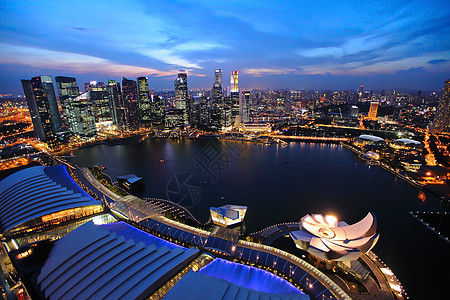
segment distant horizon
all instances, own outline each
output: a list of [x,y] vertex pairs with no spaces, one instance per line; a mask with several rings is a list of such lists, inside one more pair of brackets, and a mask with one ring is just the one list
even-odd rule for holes
[[83,0],[73,2],[50,0],[38,3],[33,1],[3,0],[0,11],[0,93],[23,93],[19,80],[46,74],[75,76],[79,82],[106,81],[105,73],[109,78],[148,76],[152,89],[172,89],[177,70],[184,69],[190,74],[189,87],[194,89],[212,87],[214,68],[223,69],[223,82],[228,85],[231,70],[238,70],[242,87],[281,89],[353,90],[364,84],[368,90],[381,90],[402,89],[432,91],[441,90],[446,79],[450,78],[450,13],[446,0],[412,1],[407,0],[370,2],[334,1],[285,1],[282,6],[277,2],[262,0],[256,2],[236,1],[216,2],[201,0],[188,0],[165,2],[153,0],[110,1],[106,4]]

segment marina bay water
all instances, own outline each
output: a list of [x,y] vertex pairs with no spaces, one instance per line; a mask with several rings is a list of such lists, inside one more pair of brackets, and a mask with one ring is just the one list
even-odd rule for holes
[[144,179],[145,188],[138,196],[147,197],[168,198],[185,206],[202,222],[208,219],[210,206],[219,206],[227,204],[246,205],[248,209],[245,221],[246,232],[250,233],[278,223],[297,221],[307,213],[331,214],[350,224],[359,221],[371,210],[377,217],[380,239],[373,250],[395,273],[413,299],[423,299],[444,294],[446,276],[440,275],[443,267],[448,267],[447,253],[449,249],[446,243],[409,215],[409,211],[441,211],[440,199],[431,193],[424,192],[377,166],[370,165],[352,152],[336,144],[290,143],[286,146],[257,144],[231,141],[149,139],[137,144],[115,145],[99,145],[74,151],[72,162],[85,167],[100,165],[106,166],[105,172],[114,179],[119,175],[134,174]]

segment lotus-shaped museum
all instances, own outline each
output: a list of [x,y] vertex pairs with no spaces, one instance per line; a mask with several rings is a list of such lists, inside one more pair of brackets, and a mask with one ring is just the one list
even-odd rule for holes
[[302,218],[300,222],[300,231],[292,231],[290,235],[298,248],[302,249],[319,258],[332,261],[350,261],[358,259],[364,253],[368,252],[378,242],[379,234],[375,232],[377,225],[375,215],[370,212],[364,219],[352,225],[348,225],[344,220],[339,222],[334,216],[325,216],[318,214],[307,215]]

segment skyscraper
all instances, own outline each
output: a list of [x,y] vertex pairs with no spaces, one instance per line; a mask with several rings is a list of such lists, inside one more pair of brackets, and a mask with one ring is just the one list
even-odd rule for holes
[[52,80],[50,76],[40,76],[38,77],[34,77],[30,80],[22,80],[22,84],[26,98],[36,135],[37,138],[48,143],[52,148],[56,141],[56,133],[61,130],[62,124]]
[[379,103],[377,102],[371,102],[371,103],[368,116],[370,120],[375,120],[377,119],[377,115],[378,107]]
[[125,118],[127,130],[132,131],[140,129],[140,117],[139,102],[137,94],[137,86],[136,81],[127,79],[124,77],[122,77],[122,94],[123,102],[125,109]]
[[220,84],[221,87],[222,85],[222,69],[216,69],[214,73],[214,83],[216,83]]
[[250,91],[248,90],[244,90],[240,93],[239,104],[239,114],[241,117],[241,122],[250,122]]
[[439,101],[436,112],[434,121],[431,128],[432,132],[438,133],[445,132],[450,132],[450,79],[447,79],[444,84],[444,86]]
[[152,122],[151,111],[151,103],[149,93],[148,78],[146,77],[138,77],[137,80],[138,89],[139,101],[141,123],[143,126],[150,125]]
[[117,128],[117,129],[122,131],[125,130],[126,125],[125,118],[125,110],[122,98],[120,84],[115,82],[114,80],[110,80],[107,87],[108,98],[111,109],[113,123]]
[[85,83],[85,91],[89,93],[89,97],[92,104],[93,111],[95,120],[95,122],[103,122],[112,120],[111,108],[107,91],[107,86],[103,82],[91,81],[89,83]]
[[214,73],[214,78],[215,78],[212,91],[212,95],[213,105],[217,106],[218,107],[222,105],[223,101],[223,97],[222,80],[222,70],[220,69],[216,69]]
[[185,71],[184,70],[180,70],[178,74],[177,78],[174,83],[175,95],[175,108],[183,110],[183,119],[185,123],[188,122],[189,117],[188,106],[188,94],[187,79],[187,75]]
[[235,125],[237,116],[240,114],[240,105],[239,86],[238,71],[233,71],[231,72],[230,93],[231,115],[231,124]]
[[71,77],[57,76],[55,80],[57,87],[59,98],[60,103],[62,107],[62,111],[63,119],[68,124],[69,113],[68,108],[72,100],[79,95],[79,89],[75,78]]
[[68,108],[68,120],[70,131],[75,134],[85,137],[90,137],[95,135],[96,131],[95,120],[92,102],[90,98],[91,94],[91,90],[76,97],[70,101]]
[[159,127],[164,125],[165,100],[162,96],[154,95],[150,95],[150,115],[151,123],[153,127]]
[[231,75],[230,90],[231,93],[235,92],[239,92],[239,86],[238,71],[232,71]]

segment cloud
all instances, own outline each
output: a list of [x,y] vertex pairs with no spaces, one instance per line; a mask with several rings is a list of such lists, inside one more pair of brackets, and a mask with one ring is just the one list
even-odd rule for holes
[[406,70],[401,70],[396,73],[398,74],[416,74],[424,72],[425,70],[423,66],[419,66],[421,67],[413,67]]
[[162,71],[150,68],[141,67],[130,65],[118,64],[105,59],[87,55],[75,53],[50,50],[31,47],[25,47],[0,43],[0,64],[10,64],[27,65],[33,67],[49,69],[62,70],[66,72],[72,72],[77,74],[84,73],[96,73],[105,74],[103,73],[132,76],[140,75],[169,76],[177,73],[174,71]]
[[198,64],[187,60],[176,54],[175,54],[173,50],[165,49],[154,49],[150,50],[139,50],[138,52],[143,55],[151,57],[159,60],[165,63],[182,67],[201,69],[203,68],[198,65]]
[[264,75],[277,75],[289,73],[289,74],[293,74],[298,71],[297,70],[288,68],[245,68],[244,67],[243,72],[247,74],[252,75],[255,77],[260,77]]
[[83,32],[89,30],[87,28],[79,27],[73,27],[72,29],[74,30]]
[[435,59],[433,60],[427,61],[428,64],[430,64],[434,65],[444,63],[450,60],[446,59]]

